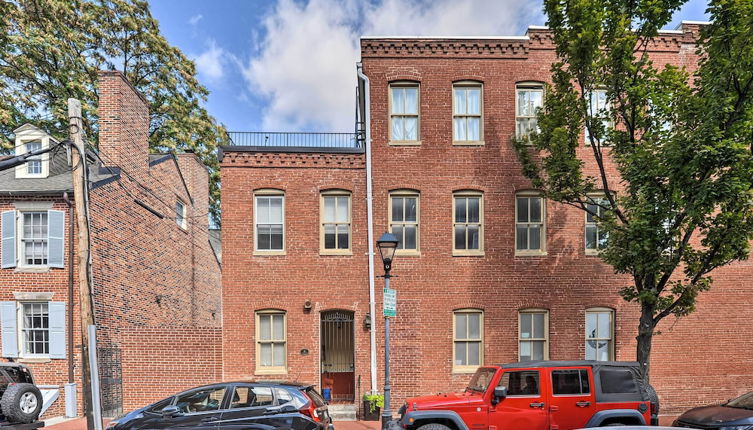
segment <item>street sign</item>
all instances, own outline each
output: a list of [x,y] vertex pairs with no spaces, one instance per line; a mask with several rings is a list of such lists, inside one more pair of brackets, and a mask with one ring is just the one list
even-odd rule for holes
[[396,317],[396,290],[387,288],[382,291],[384,292],[383,297],[383,315],[386,317]]

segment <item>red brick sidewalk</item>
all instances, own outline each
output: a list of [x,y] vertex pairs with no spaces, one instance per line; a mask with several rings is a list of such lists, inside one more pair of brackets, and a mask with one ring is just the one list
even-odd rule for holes
[[[380,430],[380,421],[336,421],[334,424],[336,430]],[[85,418],[79,418],[70,420],[59,423],[50,425],[45,427],[46,429],[55,430],[86,430],[86,422]],[[105,420],[103,428],[105,428],[107,423],[110,420]]]

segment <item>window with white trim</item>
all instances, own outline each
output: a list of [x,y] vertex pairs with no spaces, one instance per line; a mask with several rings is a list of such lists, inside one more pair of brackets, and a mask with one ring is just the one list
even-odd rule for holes
[[614,310],[605,308],[595,308],[586,310],[585,333],[585,357],[587,360],[610,361],[614,361]]
[[596,254],[601,250],[605,248],[607,243],[607,233],[600,229],[597,223],[597,219],[602,217],[608,206],[608,200],[603,196],[589,196],[586,204],[585,223],[585,249],[587,254]]
[[534,132],[538,132],[537,115],[539,111],[543,106],[544,93],[544,89],[543,85],[536,83],[518,84],[516,88],[516,138],[525,138]]
[[455,255],[470,254],[479,254],[483,253],[483,196],[477,192],[458,192],[454,194],[453,221],[454,238],[453,245],[453,251]]
[[[42,155],[38,155],[28,158],[26,164],[26,171],[27,175],[32,176],[37,176],[43,174],[42,163]],[[39,141],[26,142],[26,153],[36,151],[42,149],[42,143],[43,142]]]
[[321,194],[321,252],[326,254],[339,253],[350,253],[351,249],[351,197],[350,193],[344,192],[327,192]]
[[461,82],[453,85],[453,142],[456,144],[477,144],[483,141],[482,97],[482,85],[476,82]]
[[187,227],[186,210],[186,206],[181,200],[177,200],[175,209],[176,215],[176,222],[182,229],[186,229]]
[[547,310],[531,309],[519,311],[519,361],[529,361],[548,360],[548,329],[549,319]]
[[284,196],[281,192],[275,191],[258,192],[255,196],[255,250],[261,252],[284,252]]
[[[605,141],[608,131],[615,126],[611,117],[611,106],[608,99],[606,89],[594,89],[587,95],[588,107],[588,115],[593,119],[601,119],[601,132],[597,135],[602,145],[608,143]],[[590,135],[587,127],[585,132],[586,144],[590,144]]]
[[48,303],[44,302],[31,302],[29,303],[19,303],[20,323],[19,322],[20,334],[21,356],[27,357],[32,356],[45,356],[49,355],[50,349],[50,337],[49,314]]
[[21,212],[21,226],[19,238],[21,244],[20,248],[21,254],[21,265],[28,266],[46,266],[48,263],[48,211],[40,211],[38,212]]
[[516,240],[516,254],[540,254],[546,251],[546,245],[545,222],[546,218],[545,201],[538,193],[518,193],[516,196],[516,228],[515,232]]
[[390,92],[390,143],[418,144],[420,137],[419,92],[419,85],[416,83],[405,83],[398,82],[390,84],[389,88]]
[[453,313],[454,320],[453,335],[453,370],[458,371],[473,371],[483,364],[483,312],[475,309],[469,309],[467,310],[458,310]]
[[397,253],[403,253],[418,252],[419,248],[419,196],[416,192],[402,191],[397,191],[390,194],[389,209],[389,220],[390,230],[398,239],[398,244]]
[[257,373],[287,373],[286,360],[286,316],[285,312],[279,311],[258,311],[256,314],[256,330],[257,348],[256,352],[257,362],[256,361]]

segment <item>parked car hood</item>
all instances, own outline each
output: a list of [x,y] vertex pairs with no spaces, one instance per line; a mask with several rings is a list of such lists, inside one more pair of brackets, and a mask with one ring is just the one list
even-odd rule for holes
[[753,410],[729,407],[720,405],[695,408],[690,410],[681,415],[678,419],[687,422],[702,424],[716,424],[720,423],[739,424],[753,424]]
[[473,402],[482,400],[482,394],[469,391],[468,392],[456,393],[442,393],[435,395],[430,395],[411,398],[406,400],[409,412],[413,410],[415,405],[418,410],[425,409],[446,408],[444,407],[455,405],[464,405]]

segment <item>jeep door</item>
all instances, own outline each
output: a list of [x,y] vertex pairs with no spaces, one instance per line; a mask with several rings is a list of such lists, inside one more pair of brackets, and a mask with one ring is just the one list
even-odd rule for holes
[[556,368],[549,370],[551,383],[550,412],[551,427],[561,430],[583,428],[595,412],[593,386],[588,367],[578,368],[569,367],[567,368]]
[[507,396],[496,404],[490,407],[489,418],[489,429],[504,430],[549,430],[549,419],[547,407],[546,391],[541,389],[547,381],[548,375],[536,369],[516,369],[514,370],[506,370],[501,377],[497,386],[506,387],[507,391]]

